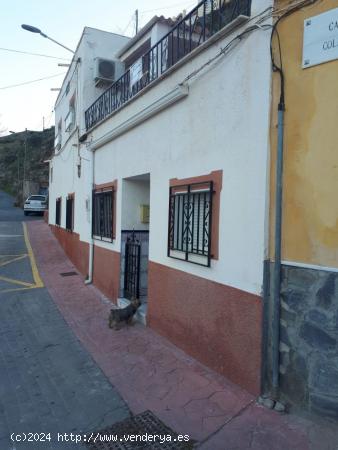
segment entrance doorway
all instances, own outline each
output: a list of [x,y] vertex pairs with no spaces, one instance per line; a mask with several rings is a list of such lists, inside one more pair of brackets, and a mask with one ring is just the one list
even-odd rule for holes
[[149,219],[150,197],[150,174],[142,174],[142,175],[126,178],[122,180],[121,251],[120,284],[120,297],[119,302],[121,306],[126,304],[131,300],[138,297],[142,303],[136,315],[137,320],[146,323],[147,302],[148,294],[148,269],[149,247]]
[[140,240],[136,238],[134,230],[129,237],[128,235],[125,245],[125,261],[124,268],[125,266],[124,279],[124,297],[129,300],[140,299],[140,264],[141,248],[141,244]]

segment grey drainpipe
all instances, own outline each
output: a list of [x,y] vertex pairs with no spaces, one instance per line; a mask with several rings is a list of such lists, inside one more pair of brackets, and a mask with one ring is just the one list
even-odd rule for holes
[[273,297],[272,346],[272,392],[274,399],[278,400],[279,382],[279,353],[280,331],[280,301],[281,279],[281,249],[282,227],[282,197],[283,161],[283,148],[284,126],[284,116],[285,108],[283,96],[278,106],[278,137],[277,148],[276,171],[275,215],[275,225],[274,248],[275,258],[273,276],[273,287],[272,291]]
[[[91,284],[93,281],[93,270],[94,248],[94,241],[92,235],[92,221],[93,213],[92,215],[93,207],[93,196],[91,196],[90,205],[90,224],[91,235],[89,245],[88,269],[88,276],[86,280],[85,279],[85,284]],[[91,190],[93,190],[95,185],[95,152],[91,147],[91,178],[90,182],[91,186]]]

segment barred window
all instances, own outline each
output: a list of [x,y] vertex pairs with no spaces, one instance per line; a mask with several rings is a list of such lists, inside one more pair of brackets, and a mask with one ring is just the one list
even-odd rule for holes
[[100,191],[94,190],[93,192],[92,205],[93,203],[92,214],[92,233],[93,237],[99,239],[112,241],[114,237],[113,228],[114,195],[114,188],[102,190]]
[[180,186],[170,187],[169,212],[168,251],[168,256],[173,258],[182,259],[199,265],[210,266],[211,252],[211,229],[212,207],[213,181],[208,182],[188,184]]
[[61,204],[62,198],[60,197],[58,198],[56,198],[56,202],[55,219],[55,224],[59,226],[60,226],[61,222]]
[[71,231],[73,231],[74,223],[74,196],[69,194],[66,200],[66,230]]

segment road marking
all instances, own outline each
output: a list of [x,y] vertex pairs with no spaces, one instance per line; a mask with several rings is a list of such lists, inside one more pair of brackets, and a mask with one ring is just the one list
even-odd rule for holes
[[22,234],[20,235],[12,235],[2,234],[1,233],[0,238],[7,238],[16,237],[20,237],[24,236]]
[[16,254],[12,255],[14,254],[9,255],[5,254],[0,254],[0,258],[3,257],[1,258],[10,257],[24,256],[28,256],[28,254],[26,253],[24,254]]
[[0,290],[0,294],[11,292],[23,291],[31,289],[34,289],[35,288],[34,284],[32,287],[28,287],[16,288],[10,289]]
[[[29,240],[27,228],[26,224],[23,222],[22,224],[24,233],[21,237],[23,236],[28,253],[16,255],[0,255],[0,258],[11,258],[5,260],[0,263],[0,268],[11,263],[21,260],[27,257],[29,258],[33,277],[35,283],[31,283],[7,277],[0,275],[0,281],[2,281],[20,286],[16,288],[0,290],[0,294],[4,293],[39,288],[44,287],[44,285],[39,274],[33,251]],[[5,237],[1,235],[0,235],[0,237]]]
[[18,284],[19,285],[31,288],[32,287],[38,287],[34,284],[30,283],[15,279],[9,278],[4,276],[0,276],[0,280],[3,281],[14,284]]
[[34,289],[35,287],[34,285],[31,287],[16,288],[10,289],[0,290],[0,294],[11,292],[23,291],[25,290]]
[[[24,255],[19,255],[16,257],[10,257],[13,258],[2,262],[0,262],[0,267],[6,266],[7,265],[13,262],[21,260],[27,257],[29,255],[27,254],[22,254]],[[4,256],[4,255],[0,255],[0,259],[4,257]],[[8,257],[9,256],[5,256],[6,257]]]
[[24,233],[24,238],[28,253],[28,256],[30,260],[32,270],[33,278],[35,283],[35,287],[38,288],[44,287],[44,285],[40,276],[38,270],[34,255],[29,239],[27,229],[25,222],[22,222]]

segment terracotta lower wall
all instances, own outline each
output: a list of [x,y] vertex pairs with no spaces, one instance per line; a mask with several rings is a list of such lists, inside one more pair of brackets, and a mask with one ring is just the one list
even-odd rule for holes
[[260,394],[261,356],[262,303],[261,297],[158,264],[153,262],[149,262],[149,293],[147,323],[158,332],[166,337],[189,354],[208,366],[255,395]]
[[67,231],[63,228],[50,225],[51,229],[63,248],[65,252],[72,262],[82,275],[86,277],[88,273],[89,244],[80,240],[78,233],[72,232]]
[[94,285],[110,299],[116,303],[118,297],[120,277],[120,253],[102,248],[94,245],[93,278]]
[[[120,253],[105,249],[94,245],[93,278],[93,282],[96,287],[110,299],[116,302],[118,297],[120,278]],[[71,233],[60,227],[50,225],[51,229],[70,259],[83,276],[88,276],[89,244],[80,240],[78,234],[73,232]]]
[[[189,354],[255,395],[260,394],[261,354],[262,303],[261,297],[243,291],[164,266],[150,261],[148,269],[148,306],[147,323],[155,330],[166,337]],[[98,289],[115,302],[118,297],[120,278],[120,253],[105,249],[94,245],[94,261],[93,282]],[[89,244],[81,241],[77,233],[69,233],[65,229],[51,225],[52,230],[67,254],[79,271],[86,277],[88,270]]]

